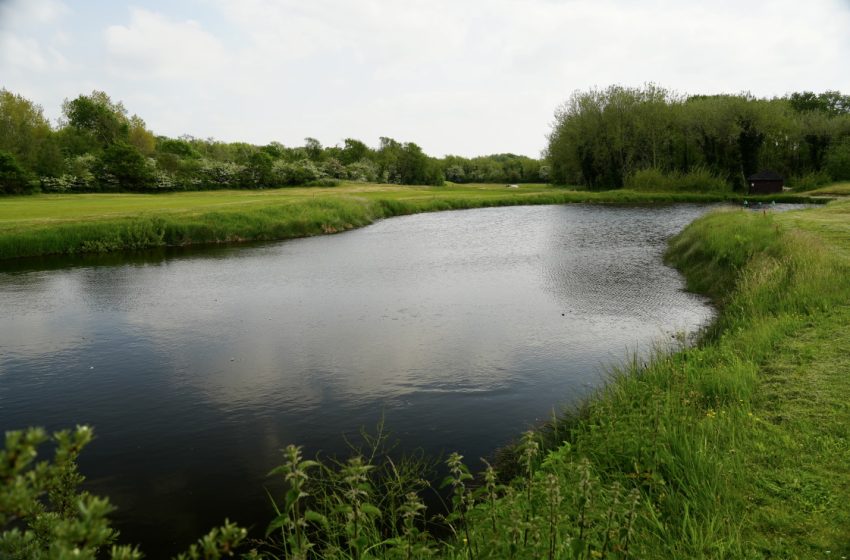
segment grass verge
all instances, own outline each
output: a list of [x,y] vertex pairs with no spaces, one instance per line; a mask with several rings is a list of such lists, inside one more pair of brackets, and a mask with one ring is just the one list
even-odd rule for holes
[[[377,219],[420,212],[526,204],[553,204],[583,202],[624,204],[725,201],[740,198],[729,194],[641,193],[629,191],[590,192],[540,185],[527,185],[510,190],[494,185],[470,185],[443,187],[413,187],[349,183],[335,188],[312,187],[274,190],[197,192],[154,195],[124,194],[46,195],[0,198],[0,259],[62,254],[98,253],[171,246],[285,239],[338,232],[370,224]],[[781,195],[770,200],[793,202],[809,200],[796,195]]]
[[807,192],[806,194],[814,196],[846,196],[850,195],[850,182],[841,182],[823,187]]
[[[554,447],[535,476],[557,476],[562,496],[570,496],[565,517],[569,522],[562,542],[576,542],[576,526],[581,527],[582,469],[592,470],[584,479],[597,481],[595,494],[603,503],[615,487],[639,492],[634,524],[608,523],[605,513],[616,501],[596,512],[595,523],[604,527],[581,545],[589,554],[561,557],[604,557],[607,536],[632,531],[628,554],[642,558],[838,558],[850,556],[850,484],[848,423],[850,419],[850,356],[845,352],[850,339],[850,260],[850,200],[818,209],[777,215],[731,211],[714,213],[693,223],[671,243],[667,258],[684,272],[691,289],[711,295],[721,307],[721,314],[698,346],[620,371],[606,388],[577,414],[549,428]],[[544,557],[545,550],[536,550],[523,557]],[[540,499],[530,508],[544,508]]]

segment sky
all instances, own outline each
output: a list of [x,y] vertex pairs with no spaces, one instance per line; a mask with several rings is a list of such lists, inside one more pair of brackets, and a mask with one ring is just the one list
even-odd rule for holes
[[0,0],[0,86],[40,104],[51,121],[60,118],[62,100],[101,89],[138,116],[157,134],[265,144],[274,140],[289,146],[303,145],[305,136],[335,146],[351,136],[376,147],[380,136],[418,143],[428,154],[472,156],[507,152],[538,157],[544,148],[556,108],[575,91],[612,85],[639,86],[650,81],[682,94],[740,93],[771,97],[797,91],[850,90],[850,0],[319,0],[185,0],[124,2],[120,0]]

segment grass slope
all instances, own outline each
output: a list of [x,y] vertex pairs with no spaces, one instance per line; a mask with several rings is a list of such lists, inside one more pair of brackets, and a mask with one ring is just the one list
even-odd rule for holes
[[[5,197],[0,200],[0,259],[57,254],[95,253],[166,246],[282,239],[337,232],[365,225],[382,218],[419,212],[523,204],[549,204],[579,202],[624,203],[706,202],[736,199],[735,195],[708,195],[681,193],[639,193],[628,191],[590,192],[540,185],[524,185],[515,190],[495,185],[475,185],[424,187],[349,183],[333,188],[316,187],[267,190],[195,192],[150,195],[142,194],[88,194]],[[786,195],[775,200],[799,201],[807,198]]]
[[841,182],[823,187],[807,192],[806,194],[817,196],[850,196],[850,182]]
[[[603,497],[606,487],[638,488],[641,503],[630,547],[638,558],[838,558],[850,556],[850,391],[850,275],[850,200],[818,209],[777,215],[738,211],[715,213],[695,222],[672,242],[668,257],[685,272],[691,288],[711,295],[723,308],[717,322],[698,346],[622,372],[583,412],[564,426],[567,444],[555,449],[543,466],[567,482],[584,458],[589,460]],[[600,555],[605,530],[590,544],[589,557]],[[575,519],[579,498],[568,515]]]

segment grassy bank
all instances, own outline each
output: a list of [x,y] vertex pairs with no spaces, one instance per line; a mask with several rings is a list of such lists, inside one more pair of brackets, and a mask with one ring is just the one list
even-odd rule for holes
[[[732,211],[713,214],[694,223],[673,241],[667,257],[685,273],[691,289],[711,295],[721,307],[719,318],[698,346],[620,371],[610,385],[571,419],[561,421],[549,439],[555,446],[535,475],[537,492],[518,506],[502,503],[503,517],[539,518],[533,529],[542,535],[554,531],[563,556],[552,555],[544,538],[535,551],[522,546],[521,557],[605,557],[612,549],[611,539],[627,543],[631,556],[642,558],[840,558],[850,555],[850,483],[848,426],[850,422],[850,356],[846,351],[850,338],[850,200],[814,210],[777,215]],[[504,526],[497,530],[480,521],[478,543],[503,543],[491,556],[512,554]],[[565,513],[555,524],[541,516],[556,494]],[[633,523],[622,500],[628,488],[636,492]],[[569,542],[584,552],[572,556]]]
[[806,194],[817,196],[850,196],[850,182],[839,182],[807,192]]
[[[313,187],[269,190],[194,192],[153,195],[119,194],[42,195],[0,198],[0,259],[58,254],[92,253],[169,246],[283,239],[337,232],[363,226],[381,218],[430,211],[527,204],[552,204],[584,202],[632,204],[637,203],[699,202],[737,200],[738,196],[677,193],[638,193],[625,190],[605,192],[578,191],[543,185],[524,185],[515,190],[496,185],[471,185],[436,187],[415,187],[350,183],[334,188]],[[809,200],[804,197],[784,195],[770,200],[793,202]]]

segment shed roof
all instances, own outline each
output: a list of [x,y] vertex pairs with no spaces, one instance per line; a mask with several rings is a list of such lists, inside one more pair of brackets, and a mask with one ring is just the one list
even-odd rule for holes
[[767,171],[761,171],[748,177],[747,180],[749,181],[760,180],[764,181],[766,180],[770,181],[783,180],[782,176],[775,172],[765,170]]

